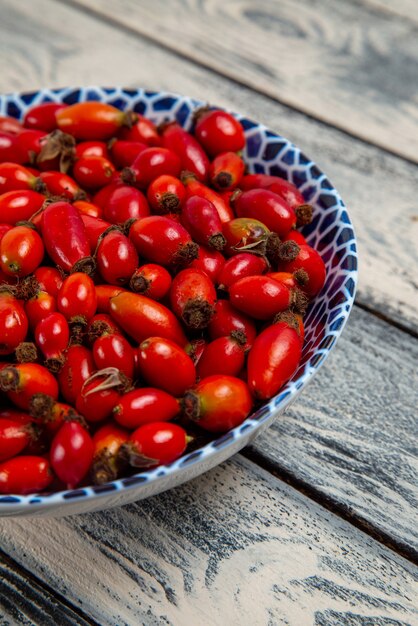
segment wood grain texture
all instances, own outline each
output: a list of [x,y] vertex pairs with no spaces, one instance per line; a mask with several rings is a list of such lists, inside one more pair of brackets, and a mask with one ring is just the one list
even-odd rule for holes
[[[275,129],[296,143],[327,173],[347,204],[353,220],[359,243],[360,267],[359,301],[418,333],[417,281],[415,269],[418,265],[418,224],[415,198],[418,185],[418,171],[416,167],[293,111],[247,89],[238,87],[212,73],[174,56],[142,39],[117,30],[78,11],[49,0],[38,0],[36,13],[31,3],[17,4],[10,0],[3,0],[2,20],[0,25],[3,65],[0,81],[1,91],[24,90],[45,86],[58,86],[76,84],[120,84],[170,90],[191,95],[245,113]],[[27,53],[29,41],[32,54]]]
[[409,22],[413,21],[418,23],[418,5],[416,0],[396,0],[396,2],[392,2],[392,0],[357,0],[361,2],[383,11],[387,11],[388,14],[397,15],[405,19]]
[[418,111],[418,25],[365,4],[327,0],[283,0],[279,2],[238,0],[226,3],[221,0],[192,0],[186,3],[179,0],[173,0],[168,4],[163,0],[122,0],[116,4],[111,0],[67,0],[76,4],[95,9],[123,24],[208,67],[259,90],[289,105],[408,158],[418,162],[418,137],[416,131]]
[[267,462],[272,469],[289,475],[321,496],[330,506],[397,543],[412,558],[418,561],[418,538],[416,530],[416,513],[418,505],[418,444],[417,440],[418,374],[418,341],[378,320],[356,308],[336,350],[310,385],[285,414],[276,420],[271,428],[256,439],[250,450],[257,453],[258,460]]
[[[9,6],[3,23],[7,26],[4,35],[10,46],[10,66],[13,57],[22,62],[18,88],[24,88],[30,78],[31,67],[25,67],[27,39],[31,39],[41,71],[33,75],[40,84],[59,84],[57,77],[69,77],[66,83],[77,82],[71,71],[79,67],[80,82],[117,82],[119,72],[120,82],[146,85],[180,91],[212,100],[231,108],[247,110],[249,115],[281,131],[314,156],[342,192],[355,219],[362,261],[359,295],[360,301],[412,328],[418,328],[416,281],[413,272],[418,263],[418,252],[415,244],[418,226],[411,218],[416,210],[413,200],[418,186],[417,168],[398,159],[314,122],[245,89],[238,89],[219,77],[175,58],[142,40],[130,37],[60,4],[40,0],[41,13],[48,16],[50,27],[44,24],[45,37],[36,36],[41,27],[26,4],[15,8],[11,0],[6,0]],[[297,471],[300,479],[319,487],[323,479],[322,493],[328,492],[335,502],[351,508],[352,516],[375,521],[380,531],[391,533],[402,544],[413,545],[413,456],[414,411],[411,378],[415,367],[407,351],[416,349],[409,337],[361,312],[357,312],[348,329],[336,356],[339,373],[329,364],[298,402],[296,412],[278,423],[274,442],[268,446],[269,435],[265,437],[267,456],[272,459],[283,458],[282,468]],[[390,473],[386,473],[383,459],[390,460],[392,472],[397,461],[402,466],[405,483],[404,496],[396,493],[397,486],[390,483]],[[95,59],[105,57],[108,66],[97,66]],[[91,51],[89,37],[97,42],[95,55]],[[395,417],[400,423],[402,438],[398,440]],[[393,405],[393,413],[386,411],[387,397]],[[147,62],[133,64],[131,60],[147,58]],[[358,439],[364,447],[351,450]],[[0,77],[1,88],[7,89],[4,77]],[[113,61],[106,56],[109,47],[112,51]],[[352,418],[348,421],[341,418],[348,412]],[[398,182],[394,203],[394,181]],[[334,385],[328,389],[329,377]],[[374,376],[379,385],[375,390]],[[379,443],[372,443],[375,435]]]
[[76,604],[82,602],[83,611],[101,624],[193,625],[316,624],[334,624],[412,625],[418,621],[417,596],[418,569],[381,545],[248,461],[236,458],[183,486],[140,503],[108,511],[58,520],[15,518],[0,521],[3,546],[41,578]]
[[52,595],[45,587],[40,585],[33,577],[29,577],[9,559],[0,554],[0,626],[11,626],[16,624],[29,626],[35,624],[46,626],[91,626],[95,623],[89,619],[85,619],[58,598]]

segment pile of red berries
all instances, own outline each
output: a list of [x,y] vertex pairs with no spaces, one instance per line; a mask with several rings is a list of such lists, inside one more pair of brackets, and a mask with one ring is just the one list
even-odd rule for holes
[[22,121],[0,116],[0,454],[0,493],[30,493],[109,481],[140,468],[150,468],[174,461],[205,432],[222,433],[244,422],[255,404],[273,397],[296,370],[300,361],[304,331],[302,318],[308,302],[325,284],[324,262],[296,228],[310,222],[312,209],[293,185],[277,176],[247,174],[241,152],[246,145],[242,126],[232,115],[220,110],[201,109],[196,112],[193,133],[186,132],[176,121],[157,127],[147,118],[96,101],[67,105],[45,103],[31,109]]

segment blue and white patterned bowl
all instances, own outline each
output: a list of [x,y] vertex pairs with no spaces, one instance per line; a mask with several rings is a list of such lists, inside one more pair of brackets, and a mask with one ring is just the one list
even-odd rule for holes
[[[327,279],[323,290],[311,305],[306,318],[306,337],[301,364],[291,381],[272,399],[254,413],[241,425],[201,448],[185,455],[174,463],[100,486],[93,486],[47,494],[24,496],[0,496],[0,515],[37,515],[60,516],[97,510],[125,504],[148,497],[178,485],[205,472],[236,453],[251,441],[291,404],[319,369],[334,346],[344,327],[353,305],[357,279],[357,249],[355,235],[346,209],[338,193],[318,167],[288,140],[258,123],[236,114],[244,128],[247,142],[244,157],[252,173],[265,173],[282,176],[297,186],[314,209],[314,220],[303,231],[309,243],[319,251],[327,267]],[[191,128],[193,111],[205,103],[177,94],[130,89],[89,87],[49,90],[0,96],[0,114],[22,118],[28,108],[40,103],[52,101],[70,104],[87,100],[96,100],[108,103],[122,109],[131,109],[148,117],[156,123],[175,119],[187,129]]]

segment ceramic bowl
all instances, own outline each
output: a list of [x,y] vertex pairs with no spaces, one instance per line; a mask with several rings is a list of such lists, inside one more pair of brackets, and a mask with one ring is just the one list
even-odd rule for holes
[[[327,280],[323,289],[310,306],[306,318],[306,336],[300,368],[278,394],[249,417],[238,427],[218,437],[203,447],[185,455],[173,463],[100,486],[91,486],[47,494],[23,496],[12,495],[0,496],[0,515],[35,515],[60,516],[103,509],[125,504],[151,496],[178,485],[203,473],[235,454],[267,427],[292,403],[317,372],[334,346],[344,327],[353,305],[357,279],[357,249],[355,235],[346,209],[337,191],[316,164],[288,140],[262,125],[239,114],[234,114],[244,127],[246,138],[244,157],[251,173],[265,173],[282,176],[297,186],[314,209],[313,222],[302,231],[309,243],[319,251],[327,267]],[[182,95],[134,89],[89,87],[49,90],[0,96],[0,114],[22,118],[28,108],[43,102],[53,101],[70,104],[87,100],[96,100],[108,103],[122,109],[131,109],[148,117],[156,123],[175,119],[186,129],[191,129],[193,111],[204,103]]]

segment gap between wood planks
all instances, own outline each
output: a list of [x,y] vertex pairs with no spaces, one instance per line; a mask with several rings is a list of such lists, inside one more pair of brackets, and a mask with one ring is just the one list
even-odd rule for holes
[[61,606],[80,618],[80,623],[87,624],[91,626],[100,626],[100,624],[84,613],[80,608],[68,601],[66,597],[58,593],[51,587],[46,584],[39,578],[22,566],[1,549],[0,550],[0,562],[7,566],[11,571],[15,572],[27,581],[35,591],[38,586],[45,594],[46,596],[50,596]]
[[383,313],[379,311],[374,309],[368,305],[357,300],[356,299],[354,305],[377,318],[401,331],[418,340],[418,332],[391,318]]
[[356,528],[363,533],[371,537],[386,547],[409,561],[413,564],[418,566],[418,553],[414,548],[409,548],[386,533],[378,529],[358,515],[354,511],[335,502],[332,498],[325,495],[309,483],[296,478],[292,473],[282,468],[278,468],[277,465],[253,449],[247,447],[240,451],[241,455],[287,484],[308,498],[329,511],[334,515],[344,520]]
[[311,113],[304,109],[293,105],[275,96],[263,89],[250,84],[243,80],[214,68],[191,55],[180,51],[168,43],[164,42],[144,31],[130,26],[93,8],[84,5],[76,0],[57,0],[62,4],[86,14],[97,19],[102,22],[123,31],[132,36],[143,39],[169,52],[175,56],[184,60],[191,62],[196,66],[201,67],[215,75],[221,76],[238,85],[247,88],[292,111],[296,111],[304,116],[329,128],[336,129],[347,136],[379,149],[386,153],[398,158],[413,165],[417,165],[416,160],[410,158],[395,150],[390,149],[366,138],[339,125],[328,121]]

